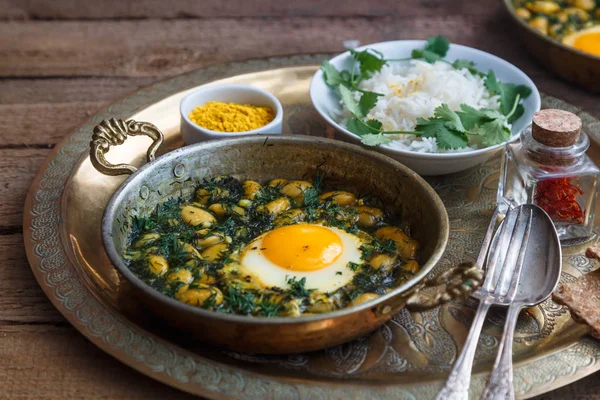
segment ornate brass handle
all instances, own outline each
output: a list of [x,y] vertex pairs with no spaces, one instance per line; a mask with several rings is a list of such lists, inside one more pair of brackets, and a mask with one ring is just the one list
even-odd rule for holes
[[[406,307],[411,311],[425,311],[436,307],[447,302],[464,298],[475,291],[483,283],[484,271],[477,265],[470,262],[465,262],[448,270],[436,277],[428,280],[414,287],[406,301]],[[434,295],[428,295],[423,292],[429,288],[436,289]]]
[[112,119],[108,120],[104,120],[98,125],[94,129],[90,146],[90,158],[93,165],[98,171],[106,175],[112,176],[135,173],[138,169],[133,166],[128,164],[112,164],[106,160],[105,155],[110,149],[111,146],[116,146],[124,143],[128,136],[133,136],[146,135],[154,141],[147,151],[147,162],[153,161],[157,150],[163,142],[164,137],[161,131],[154,125],[150,123],[131,120]]

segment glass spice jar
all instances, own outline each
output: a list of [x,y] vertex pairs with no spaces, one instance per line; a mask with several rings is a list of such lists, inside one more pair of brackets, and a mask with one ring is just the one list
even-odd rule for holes
[[578,116],[566,111],[549,109],[540,111],[534,115],[532,124],[522,132],[519,141],[507,144],[503,159],[497,199],[500,211],[505,214],[510,208],[527,203],[538,205],[548,213],[555,225],[561,240],[586,238],[592,234],[595,205],[600,174],[600,170],[585,153],[590,144],[587,135],[581,132],[582,122]]

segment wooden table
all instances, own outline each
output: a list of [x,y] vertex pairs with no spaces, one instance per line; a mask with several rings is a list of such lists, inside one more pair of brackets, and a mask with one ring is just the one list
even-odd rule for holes
[[[21,231],[23,202],[31,180],[42,162],[57,142],[99,109],[116,98],[156,80],[218,62],[296,53],[342,51],[342,40],[356,39],[363,43],[397,39],[419,39],[440,33],[456,43],[465,44],[491,52],[513,63],[530,75],[542,91],[564,99],[600,116],[599,97],[575,88],[557,79],[529,58],[513,31],[514,26],[505,13],[499,0],[320,1],[316,0],[288,3],[282,1],[208,0],[164,0],[86,2],[82,1],[0,0],[0,253],[4,262],[0,270],[0,399],[43,398],[182,399],[190,396],[153,381],[104,354],[70,326],[45,297],[30,271],[23,248]],[[540,399],[592,399],[600,389],[600,375],[596,374]]]

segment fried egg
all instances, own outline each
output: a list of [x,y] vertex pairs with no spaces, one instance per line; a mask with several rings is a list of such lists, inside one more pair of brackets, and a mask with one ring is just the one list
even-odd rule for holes
[[600,26],[595,26],[570,34],[564,37],[563,43],[576,49],[599,56],[600,56]]
[[266,287],[278,287],[284,289],[289,289],[288,280],[295,277],[297,281],[305,277],[305,289],[315,289],[325,292],[331,292],[349,283],[354,275],[354,271],[347,265],[351,263],[362,264],[360,247],[362,243],[360,238],[340,229],[314,224],[297,224],[281,227],[265,233],[257,238],[247,246],[243,252],[240,264]]

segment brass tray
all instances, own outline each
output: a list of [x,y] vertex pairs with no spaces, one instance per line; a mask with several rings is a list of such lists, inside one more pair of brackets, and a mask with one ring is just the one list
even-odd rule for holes
[[[472,302],[452,303],[432,311],[420,313],[402,312],[373,334],[356,341],[320,352],[287,356],[262,356],[227,352],[186,341],[132,301],[128,284],[119,276],[105,254],[100,236],[101,215],[108,199],[124,178],[102,176],[94,170],[87,156],[93,126],[108,117],[127,118],[152,122],[165,133],[167,148],[180,147],[178,102],[189,89],[212,81],[248,83],[268,89],[278,96],[285,108],[284,133],[334,136],[334,130],[325,125],[309,103],[308,86],[318,64],[330,55],[306,55],[239,62],[212,66],[164,81],[138,91],[116,102],[93,117],[56,147],[34,179],[25,204],[24,217],[24,240],[31,267],[41,287],[60,312],[89,340],[124,363],[155,379],[188,392],[211,398],[277,399],[422,399],[434,397],[464,342],[474,310]],[[519,323],[515,348],[515,383],[518,396],[526,398],[558,388],[600,369],[600,343],[586,336],[586,329],[571,320],[567,310],[549,300],[523,314]],[[435,273],[476,254],[494,205],[499,164],[497,159],[458,175],[428,179],[446,203],[451,221],[451,236],[448,248]],[[476,359],[472,389],[473,396],[482,390],[496,352],[504,313],[496,309],[485,326]],[[581,254],[585,244],[564,249],[563,281],[570,281],[597,266]],[[140,165],[149,139],[140,137],[129,140],[109,154],[110,160]],[[600,121],[557,99],[544,95],[544,106],[565,108],[579,113],[593,139],[600,139]],[[593,140],[592,156],[600,160],[600,146]]]

